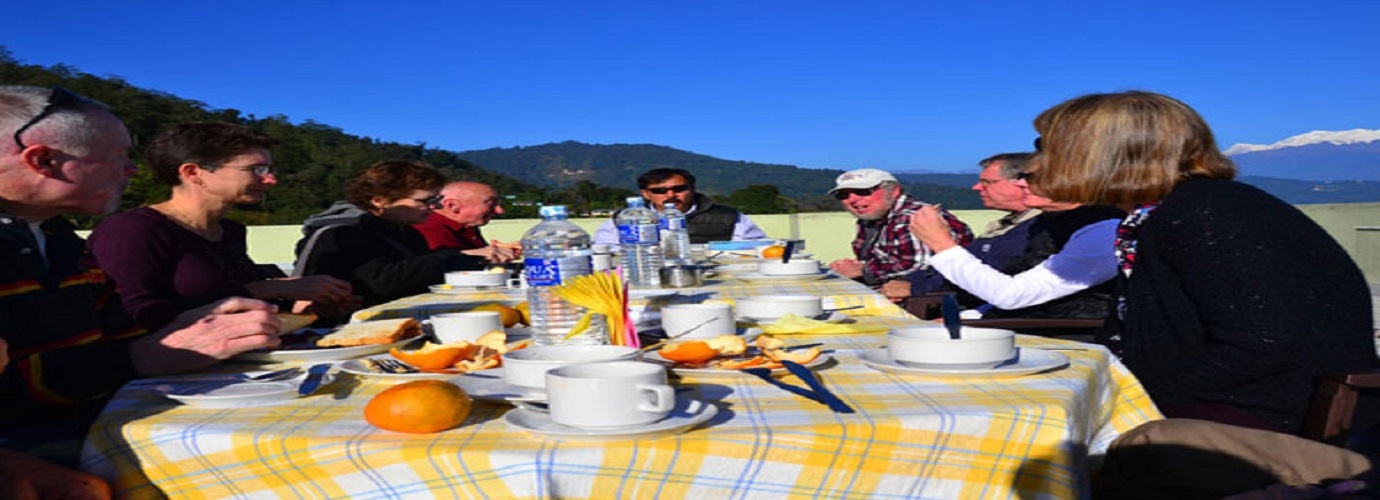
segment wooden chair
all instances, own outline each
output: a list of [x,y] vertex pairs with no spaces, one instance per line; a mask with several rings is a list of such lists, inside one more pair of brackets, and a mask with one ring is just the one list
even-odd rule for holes
[[1319,377],[1302,433],[1303,437],[1342,447],[1352,431],[1353,419],[1361,389],[1380,389],[1380,371],[1356,373],[1329,373]]

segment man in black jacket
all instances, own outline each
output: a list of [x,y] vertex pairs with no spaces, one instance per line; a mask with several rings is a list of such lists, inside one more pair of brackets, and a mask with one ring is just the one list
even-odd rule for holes
[[[700,244],[716,241],[765,239],[766,235],[755,223],[733,207],[716,204],[706,196],[696,192],[696,177],[684,169],[659,168],[643,173],[637,180],[641,194],[658,213],[664,211],[667,204],[673,204],[686,215],[687,225],[691,243]],[[611,218],[596,230],[593,243],[613,245],[618,245],[618,232]]]

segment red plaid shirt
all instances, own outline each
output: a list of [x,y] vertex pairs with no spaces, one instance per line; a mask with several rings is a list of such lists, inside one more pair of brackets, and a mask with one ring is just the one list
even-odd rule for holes
[[[928,268],[928,259],[932,252],[910,233],[909,224],[911,215],[927,204],[903,194],[899,197],[885,218],[874,221],[857,220],[857,233],[852,245],[855,256],[863,263],[863,282],[870,286],[878,286],[887,281],[904,278],[913,271]],[[945,210],[940,208],[939,212],[951,228],[951,235],[960,246],[967,246],[973,238],[973,233],[967,225]],[[866,248],[868,226],[879,227],[880,231],[870,247]]]

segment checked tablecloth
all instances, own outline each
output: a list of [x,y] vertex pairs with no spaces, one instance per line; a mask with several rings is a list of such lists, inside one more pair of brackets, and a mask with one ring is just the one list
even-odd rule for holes
[[[132,498],[631,498],[1074,498],[1085,496],[1090,464],[1119,433],[1161,416],[1134,377],[1101,347],[1036,337],[1020,337],[1021,346],[1070,348],[1071,365],[1056,371],[1016,378],[944,378],[886,373],[864,366],[856,356],[885,342],[881,333],[791,338],[791,343],[824,341],[835,359],[817,372],[822,381],[858,412],[844,415],[751,377],[682,377],[689,396],[714,402],[721,410],[714,420],[683,434],[647,441],[563,442],[542,439],[507,426],[501,417],[512,407],[478,402],[462,427],[432,435],[404,435],[376,429],[362,420],[362,406],[391,382],[343,376],[313,396],[277,405],[218,410],[179,406],[137,383],[120,390],[90,432],[82,468],[112,480],[119,495]],[[726,300],[763,293],[809,293],[832,299],[832,307],[867,306],[847,313],[858,323],[897,326],[922,323],[870,290],[843,278],[801,283],[748,283],[731,280],[688,292],[702,295],[671,300]],[[359,318],[383,317],[460,307],[452,296],[422,295],[360,312]],[[801,385],[793,376],[782,380]]]

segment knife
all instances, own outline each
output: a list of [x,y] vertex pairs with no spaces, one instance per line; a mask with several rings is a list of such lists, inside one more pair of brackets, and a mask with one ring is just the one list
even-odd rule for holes
[[941,309],[944,326],[948,329],[950,338],[955,340],[960,339],[960,333],[962,326],[959,308],[955,295],[951,294],[947,294],[942,296]]
[[782,257],[782,263],[789,263],[790,260],[794,251],[795,245],[795,241],[788,241],[785,245]]
[[311,366],[308,370],[307,376],[298,389],[299,395],[305,396],[314,393],[321,384],[326,373],[334,366],[328,362]]
[[812,370],[798,363],[787,360],[781,360],[782,365],[790,372],[803,381],[812,389],[822,402],[838,413],[855,413],[854,409],[840,399],[818,380],[816,376]]

